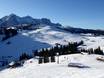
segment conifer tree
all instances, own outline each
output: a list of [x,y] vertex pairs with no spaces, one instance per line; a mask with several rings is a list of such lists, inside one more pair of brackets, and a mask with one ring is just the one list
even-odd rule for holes
[[48,63],[49,61],[49,57],[43,57],[44,59],[44,63]]
[[97,54],[103,55],[103,51],[100,49],[100,45],[98,48],[94,50],[94,53]]
[[38,64],[39,64],[43,63],[42,59],[43,60],[42,56],[41,58],[40,56],[39,59]]
[[51,56],[50,59],[51,57],[51,62],[55,62],[55,56]]
[[24,53],[19,57],[20,62],[22,60],[26,60],[31,58],[28,54]]

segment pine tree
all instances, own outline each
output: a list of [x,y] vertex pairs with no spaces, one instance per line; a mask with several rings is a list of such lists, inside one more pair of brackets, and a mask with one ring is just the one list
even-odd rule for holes
[[99,46],[98,48],[94,50],[94,53],[97,54],[103,55],[103,52],[100,48]]
[[48,63],[49,61],[49,57],[44,57],[44,63]]
[[22,60],[26,60],[31,58],[28,54],[24,53],[19,57],[20,62]]
[[51,56],[50,59],[51,57],[51,62],[55,62],[55,56]]
[[40,55],[38,54],[38,50],[34,50],[33,53],[33,57]]
[[42,59],[44,58],[40,57],[39,58],[38,64],[39,64],[43,63]]
[[93,48],[91,48],[90,50],[89,48],[88,54],[94,54]]

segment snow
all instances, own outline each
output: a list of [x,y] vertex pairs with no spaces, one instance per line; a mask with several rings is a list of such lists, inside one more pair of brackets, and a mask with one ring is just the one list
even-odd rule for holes
[[[13,62],[10,61],[12,61],[18,58],[21,54],[25,52],[26,53],[31,54],[33,50],[40,50],[43,48],[49,48],[56,45],[56,43],[64,45],[68,44],[68,42],[78,42],[82,40],[84,41],[84,45],[79,46],[79,48],[86,48],[84,49],[97,48],[99,45],[104,52],[104,36],[95,36],[89,33],[90,34],[73,34],[67,31],[56,28],[58,27],[52,26],[48,26],[44,24],[41,24],[37,30],[25,30],[19,31],[19,34],[6,40],[7,41],[1,41],[4,35],[0,35],[0,61],[5,61],[12,62],[9,64],[13,66]],[[25,61],[23,67],[13,68],[14,69],[8,68],[4,69],[6,70],[0,71],[0,78],[104,78],[104,73],[103,75],[104,69],[104,56],[98,55],[88,55],[87,53],[83,53],[83,51],[81,54],[77,54],[65,55],[59,57],[59,64],[57,64],[57,61],[54,63],[38,64],[38,60],[37,58],[33,58],[29,60]],[[5,20],[10,24],[9,26],[13,24],[17,24],[18,22],[25,25],[25,21],[27,23],[35,22],[34,23],[41,21],[42,23],[41,19],[33,19],[33,18],[28,16],[26,17],[19,17],[12,14],[12,15],[2,18],[2,21],[6,21]],[[13,29],[16,27],[9,27]],[[44,22],[48,22],[48,20]],[[56,56],[56,60],[58,59]],[[7,43],[9,42],[10,44]]]
[[58,26],[60,25],[56,23],[56,24],[51,22],[50,20],[46,18],[42,18],[40,19],[34,18],[30,16],[27,16],[21,17],[14,14],[10,14],[10,15],[5,16],[1,18],[0,19],[0,26],[6,26],[4,27],[15,26],[21,26],[22,23],[22,25],[27,24],[25,25],[34,24],[42,24],[54,26]]
[[[63,33],[61,30],[50,28],[52,27],[47,26],[45,27],[44,27],[40,29],[29,31],[25,31],[19,32],[19,33],[18,35],[13,37],[9,39],[4,42],[2,42],[0,43],[1,47],[0,45],[1,56],[18,56],[22,53],[24,52],[29,53],[33,52],[31,51],[34,50],[44,48],[46,48],[51,47],[55,45],[55,43],[66,44],[68,43],[67,39],[71,40],[75,40],[73,39],[77,40],[75,38],[72,34],[67,33]],[[80,39],[79,40],[76,34],[75,36],[76,36],[79,41]],[[10,44],[7,44],[7,42],[10,42]],[[66,38],[66,41],[63,40],[65,40]]]
[[104,49],[103,45],[104,47],[103,41],[104,43],[104,36],[99,36],[93,37],[95,36],[89,36],[91,37],[86,37],[85,41],[84,39],[85,45],[88,45],[83,47],[88,49],[91,48],[97,48],[99,45],[103,51]]
[[[34,58],[27,61],[25,63],[23,67],[11,69],[12,68],[6,69],[0,72],[0,78],[35,78],[33,77],[38,78],[104,78],[104,73],[103,75],[104,69],[104,62],[102,62],[95,59],[98,57],[100,57],[100,55],[86,55],[76,54],[72,54],[70,55],[66,55],[58,57],[60,58],[60,64],[57,64],[57,62],[53,63],[39,64],[37,64],[37,59],[34,59]],[[89,68],[84,68],[68,67],[69,62],[70,63],[76,63],[85,65],[91,67]],[[29,62],[32,61],[32,63]]]
[[[84,35],[80,34],[73,34],[69,32],[59,29],[55,27],[49,26],[45,26],[41,28],[36,30],[29,30],[19,31],[19,34],[18,35],[11,38],[3,42],[0,42],[0,57],[5,56],[12,56],[13,58],[16,57],[16,58],[21,54],[25,52],[30,54],[32,53],[32,49],[33,50],[44,48],[48,48],[54,46],[55,46],[56,42],[57,43],[64,45],[69,43],[67,42],[78,42],[82,40],[84,41],[84,45],[86,46],[81,45],[83,46],[79,46],[86,49],[93,48],[97,48],[99,45],[103,51],[104,49],[104,42],[103,44],[104,40],[104,36],[96,36],[96,37],[90,34],[84,34],[86,35],[82,34]],[[10,44],[8,44],[6,43],[10,42]]]

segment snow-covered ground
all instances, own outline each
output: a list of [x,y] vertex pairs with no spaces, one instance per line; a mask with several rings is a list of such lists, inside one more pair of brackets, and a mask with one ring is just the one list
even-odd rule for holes
[[[66,55],[58,57],[60,58],[60,64],[57,64],[57,62],[53,63],[39,64],[38,64],[36,59],[31,59],[25,62],[24,66],[23,67],[11,69],[11,68],[3,70],[4,71],[0,71],[0,78],[104,78],[104,62],[96,60],[97,57],[100,57],[100,55],[86,55],[76,54],[72,54],[70,55]],[[68,67],[69,62],[70,63],[77,63],[90,67],[88,68],[82,68],[72,67]],[[33,62],[30,62],[31,61]]]
[[[12,57],[18,56],[22,53],[26,52],[27,53],[31,53],[33,49],[34,50],[44,48],[46,48],[51,47],[55,45],[55,43],[58,43],[63,45],[68,43],[69,42],[74,42],[83,40],[84,42],[84,46],[80,46],[86,49],[89,48],[97,48],[99,45],[104,51],[104,42],[103,44],[104,40],[104,36],[98,36],[94,37],[93,35],[89,34],[72,34],[66,31],[59,29],[55,27],[50,26],[46,26],[40,29],[27,31],[23,31],[19,32],[19,34],[18,35],[11,38],[3,42],[0,42],[0,56],[14,56]],[[10,44],[7,43],[9,42]]]
[[[25,31],[19,32],[19,34],[18,35],[11,38],[3,42],[0,42],[0,55],[3,56],[7,56],[5,55],[12,56],[19,56],[21,53],[26,52],[31,53],[33,49],[34,50],[44,48],[46,48],[51,47],[55,45],[55,43],[59,43],[65,45],[63,44],[67,44],[70,40],[70,42],[72,41],[78,41],[82,40],[80,38],[80,36],[71,34],[68,32],[66,32],[62,30],[48,26],[47,26],[45,27],[44,27],[40,29],[29,31]],[[10,44],[6,44],[9,42],[10,42]],[[76,39],[77,37],[77,40]]]

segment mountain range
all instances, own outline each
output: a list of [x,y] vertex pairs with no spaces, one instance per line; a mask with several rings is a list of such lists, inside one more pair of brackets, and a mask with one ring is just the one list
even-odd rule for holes
[[51,22],[51,20],[46,18],[36,19],[30,16],[26,16],[22,17],[18,16],[15,14],[10,14],[10,15],[2,17],[0,20],[0,27],[6,27],[17,26],[21,26],[28,25],[26,26],[30,25],[34,26],[34,27],[38,25],[39,26],[47,26],[45,25],[56,27],[62,30],[64,30],[68,31],[72,33],[79,33],[77,34],[82,33],[86,34],[89,33],[96,35],[104,35],[104,30],[102,30],[88,29],[84,28],[86,29],[79,28],[75,28],[70,26],[64,26],[59,23],[55,23]]
[[61,26],[61,24],[57,23],[53,23],[48,19],[47,18],[35,19],[30,16],[28,16],[20,17],[14,14],[10,14],[10,15],[2,17],[0,20],[0,27],[6,27],[13,26],[17,26],[25,24],[32,24],[36,25],[39,24],[43,24],[53,26],[57,26],[57,25]]

